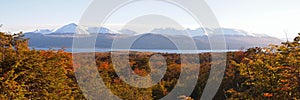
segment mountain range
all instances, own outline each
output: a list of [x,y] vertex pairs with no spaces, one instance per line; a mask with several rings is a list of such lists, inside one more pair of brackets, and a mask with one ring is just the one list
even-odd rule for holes
[[95,47],[98,48],[111,48],[114,40],[118,40],[126,42],[125,40],[129,40],[134,38],[139,37],[134,43],[131,48],[134,49],[177,49],[176,44],[175,46],[169,38],[179,40],[183,42],[188,42],[187,39],[192,39],[195,43],[198,49],[202,49],[209,50],[210,46],[208,36],[204,33],[210,33],[214,31],[222,31],[224,34],[226,44],[228,49],[238,49],[254,47],[259,46],[259,47],[266,46],[270,44],[280,44],[281,40],[264,34],[260,34],[250,33],[242,30],[226,28],[214,29],[206,29],[205,28],[206,32],[203,31],[204,28],[190,29],[180,30],[172,28],[160,28],[154,29],[148,33],[138,33],[129,29],[120,30],[116,32],[104,27],[80,27],[76,24],[73,23],[66,25],[56,29],[40,29],[30,32],[26,32],[25,35],[26,38],[29,38],[29,46],[35,48],[72,48],[72,43],[74,38],[85,38],[82,36],[75,33],[80,32],[91,34],[98,34]]

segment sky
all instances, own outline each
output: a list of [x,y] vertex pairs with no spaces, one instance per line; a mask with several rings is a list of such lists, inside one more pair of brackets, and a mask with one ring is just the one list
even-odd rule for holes
[[[300,33],[300,0],[205,0],[208,4],[217,18],[219,23],[221,27],[228,28],[242,29],[243,30],[254,33],[262,33],[279,38],[285,38],[285,32],[287,32],[289,38],[295,37],[299,31]],[[0,31],[18,32],[19,31],[34,31],[35,29],[46,28],[56,28],[63,25],[71,23],[78,23],[82,15],[88,7],[92,0],[0,0],[0,24],[4,24],[0,29]],[[110,24],[119,24],[113,22]]]

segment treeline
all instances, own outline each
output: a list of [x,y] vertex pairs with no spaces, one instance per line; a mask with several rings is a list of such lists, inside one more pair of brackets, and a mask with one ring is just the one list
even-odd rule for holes
[[[75,77],[75,73],[80,73],[84,74],[89,72],[79,72],[73,68],[72,55],[62,50],[57,51],[49,50],[30,50],[28,46],[28,40],[23,37],[21,33],[19,34],[9,35],[4,33],[0,33],[0,89],[0,98],[3,99],[87,99],[96,99],[95,97],[101,93],[84,94],[89,90],[81,90]],[[300,99],[300,49],[299,47],[300,35],[292,42],[285,42],[280,45],[274,45],[264,48],[251,48],[245,52],[231,52],[227,53],[227,63],[225,75],[221,86],[214,99]],[[98,71],[106,86],[116,95],[120,98],[130,100],[156,100],[161,98],[170,93],[177,84],[178,79],[181,72],[181,59],[179,54],[170,54],[160,53],[165,58],[167,66],[167,70],[165,75],[161,81],[156,85],[149,88],[136,88],[122,81],[115,71],[112,64],[111,53],[96,53],[95,58]],[[210,72],[211,64],[216,63],[211,61],[211,53],[199,54],[200,64],[199,76],[196,87],[191,95],[187,96],[191,99],[199,100],[206,84]],[[144,53],[132,52],[129,56],[129,63],[133,72],[141,76],[145,76],[151,72],[148,64],[149,58],[158,53]],[[89,66],[74,64],[78,68],[89,68]],[[89,79],[88,75],[80,75],[79,79]],[[155,65],[160,66],[164,63],[155,61]],[[92,91],[96,87],[90,84],[89,89]],[[178,98],[183,94],[177,94]],[[84,61],[89,59],[82,58]]]
[[40,50],[30,50],[28,47],[28,40],[24,38],[21,33],[19,34],[9,35],[4,33],[0,33],[0,80],[0,98],[5,99],[67,99],[84,98],[80,91],[75,81],[73,74],[71,58],[71,54],[60,51],[54,51],[50,50],[46,51]]
[[282,45],[271,45],[270,47],[262,48],[252,48],[245,52],[236,52],[230,59],[231,64],[228,66],[224,83],[224,85],[226,92],[226,97],[232,99],[270,99],[289,100],[293,100],[300,99],[300,34],[291,42],[287,41],[282,43]]

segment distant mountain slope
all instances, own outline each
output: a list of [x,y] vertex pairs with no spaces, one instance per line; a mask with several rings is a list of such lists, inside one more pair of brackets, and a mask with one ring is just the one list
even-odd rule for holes
[[[166,37],[164,35],[156,34],[142,34],[142,36],[138,35],[141,38],[138,38],[132,46],[132,49],[177,49],[176,45],[170,40],[170,38],[178,41],[185,42],[190,42],[186,40],[192,38],[185,36],[179,36],[173,35]],[[41,34],[25,34],[26,37],[30,39],[28,44],[32,47],[39,48],[63,48],[61,47],[71,48],[72,46],[73,38],[81,38],[79,37],[65,37]],[[257,37],[237,36],[225,36],[226,46],[227,44],[227,49],[237,49],[254,47],[259,46],[266,46],[270,44],[278,44],[282,41],[280,40],[275,38],[269,37]],[[111,48],[113,40],[116,39],[123,40],[124,42],[128,42],[125,40],[130,40],[136,37],[136,36],[127,35],[115,34],[98,34],[95,47],[98,48]],[[210,49],[208,38],[207,36],[198,36],[191,39],[195,42],[198,49]]]
[[53,32],[52,30],[48,29],[38,29],[32,32],[33,33],[38,33],[49,34]]
[[[169,39],[177,40],[184,44],[191,44],[189,40],[194,40],[195,44],[198,49],[210,49],[210,46],[208,38],[202,28],[194,29],[178,30],[170,28],[162,29],[154,29],[151,33],[143,34],[137,34],[136,32],[129,30],[120,30],[120,33],[113,32],[107,28],[88,27],[85,29],[79,29],[91,33],[98,34],[95,47],[98,48],[111,48],[112,44],[114,40],[119,40],[125,42],[129,42],[125,40],[131,40],[137,37],[139,37],[132,46],[132,49],[177,49],[176,45]],[[39,48],[63,48],[61,47],[72,48],[72,43],[74,38],[83,38],[75,34],[77,26],[76,24],[69,24],[57,29],[53,31],[45,29],[43,30],[38,30],[31,32],[25,33],[25,37],[30,39],[28,44],[32,47]],[[225,37],[225,41],[228,49],[235,49],[248,48],[258,46],[266,46],[270,44],[279,44],[282,40],[263,34],[254,34],[241,30],[225,28],[220,29],[216,29],[214,30],[210,29],[206,29],[208,33],[214,31],[223,31]],[[187,35],[182,35],[183,32],[187,32],[191,34],[192,38]]]

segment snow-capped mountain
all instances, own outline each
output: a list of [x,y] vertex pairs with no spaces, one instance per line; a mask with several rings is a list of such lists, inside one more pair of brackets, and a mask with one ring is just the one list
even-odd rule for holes
[[52,30],[48,29],[38,29],[32,32],[33,33],[38,33],[49,34],[53,32]]
[[127,29],[123,29],[119,31],[121,35],[122,34],[128,34],[132,35],[139,34],[137,32]]
[[107,28],[102,27],[98,28],[100,27],[88,27],[86,31],[90,33],[116,33],[112,31]]
[[[107,28],[99,27],[85,27],[79,26],[73,23],[72,23],[53,30],[48,29],[44,29],[36,30],[32,32],[25,33],[25,37],[29,39],[29,43],[30,47],[43,48],[52,48],[54,47],[59,48],[63,47],[72,48],[73,38],[83,38],[87,35],[74,35],[77,31],[81,33],[81,32],[89,34],[96,34],[98,35],[95,47],[100,48],[111,48],[112,44],[115,39],[122,40],[132,40],[133,38],[140,37],[133,47],[133,48],[138,49],[176,49],[176,46],[172,46],[171,41],[167,38],[178,40],[183,42],[187,42],[186,39],[192,39],[195,41],[195,45],[200,49],[210,49],[209,39],[206,35],[206,33],[209,34],[213,32],[223,32],[224,34],[226,44],[229,49],[236,49],[253,47],[260,46],[266,46],[272,44],[281,43],[281,39],[274,38],[264,34],[253,34],[242,30],[226,28],[214,29],[205,29],[205,33],[203,28],[191,29],[186,29],[182,30],[170,28],[162,28],[154,29],[148,33],[141,34],[128,29],[124,29],[117,32],[114,32]],[[168,35],[168,38],[164,37]]]
[[150,32],[152,33],[159,34],[176,35],[187,35],[192,37],[197,36],[204,36],[205,34],[205,33],[202,28],[199,28],[194,30],[190,29],[180,30],[172,28],[157,28],[159,29],[154,29]]
[[180,30],[172,28],[156,28],[158,29],[154,29],[149,33],[159,34],[174,35],[187,35],[184,30]]
[[76,30],[78,25],[74,23],[70,23],[72,24],[69,24],[55,30],[53,33],[60,34],[72,33],[76,33]]
[[77,24],[73,23],[69,24],[63,26],[56,29],[39,29],[32,32],[26,32],[29,33],[36,33],[45,34],[60,35],[71,34],[75,34],[77,32],[81,32],[94,34],[103,33],[107,33],[114,34],[118,32],[114,32],[107,28],[101,27],[86,27],[78,26]]
[[202,36],[206,35],[203,29],[204,28],[198,28],[193,30],[191,29],[186,29],[186,30],[190,35],[194,37],[195,36]]
[[[228,28],[211,29],[203,28],[191,29],[187,29],[181,30],[173,28],[156,28],[158,29],[154,29],[148,33],[160,34],[173,35],[185,35],[193,37],[200,36],[205,36],[210,33],[217,32],[223,32],[225,36],[233,36],[260,37],[271,37],[265,34],[260,34],[247,32],[243,30]],[[111,31],[110,29],[102,27],[86,27],[80,26],[80,27],[76,24],[74,23],[70,23],[72,24],[68,24],[56,29],[39,29],[32,32],[27,32],[30,33],[50,34],[55,35],[74,34],[79,31],[80,32],[88,33],[93,34],[97,34],[101,33],[106,34],[104,33],[115,34],[134,35],[138,34],[138,33],[132,30],[126,29],[119,30],[118,32]]]
[[210,33],[217,32],[223,32],[225,36],[242,36],[259,37],[269,37],[268,35],[264,34],[260,34],[250,33],[243,30],[227,28],[211,29],[198,28],[196,29],[190,29],[180,30],[172,28],[157,28],[159,29],[155,29],[151,31],[151,33],[160,34],[177,35],[188,35],[193,37],[198,36],[205,36]]
[[269,35],[261,33],[251,33],[254,34],[255,37],[271,37]]

